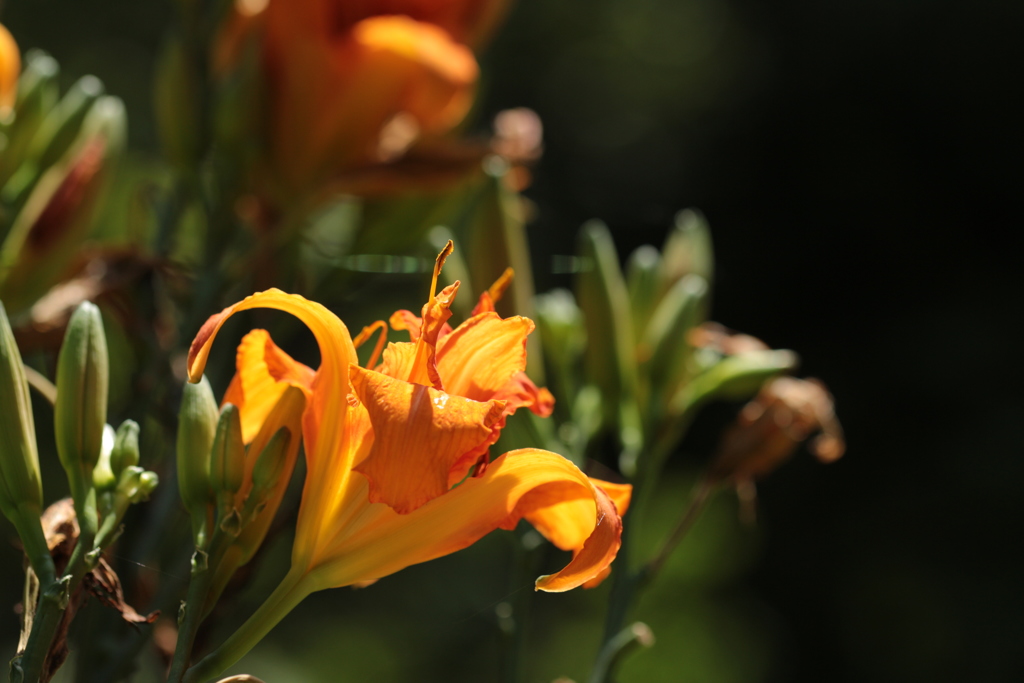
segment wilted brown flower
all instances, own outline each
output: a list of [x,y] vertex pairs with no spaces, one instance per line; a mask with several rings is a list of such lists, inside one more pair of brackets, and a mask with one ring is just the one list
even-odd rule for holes
[[718,454],[710,469],[709,478],[713,481],[747,482],[769,473],[790,457],[799,445],[816,432],[821,432],[809,443],[809,449],[822,462],[831,462],[841,457],[845,449],[842,429],[834,413],[832,397],[820,381],[781,377],[767,383],[755,399],[743,408],[735,423],[723,434]]

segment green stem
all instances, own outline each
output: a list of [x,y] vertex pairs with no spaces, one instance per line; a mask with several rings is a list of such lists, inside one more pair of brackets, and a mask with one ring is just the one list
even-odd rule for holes
[[54,640],[71,597],[86,574],[94,565],[96,556],[93,552],[97,521],[95,490],[90,488],[84,495],[75,497],[75,507],[80,529],[79,537],[63,577],[58,579],[40,576],[40,597],[27,644],[20,663],[22,679],[25,683],[37,683],[43,679],[45,665]]
[[175,651],[167,681],[171,683],[180,683],[188,666],[199,628],[204,618],[204,607],[214,574],[229,544],[229,540],[226,534],[218,530],[212,540],[209,554],[197,547],[192,558],[191,575],[189,587],[183,608]]
[[659,550],[640,572],[641,583],[645,585],[654,579],[661,569],[668,558],[692,527],[704,509],[711,495],[714,491],[714,484],[705,476],[698,484],[691,496],[689,504],[670,535]]
[[589,683],[605,683],[618,664],[626,654],[637,646],[650,647],[654,641],[653,635],[649,627],[640,621],[628,627],[623,629],[606,642],[598,656]]
[[201,683],[215,677],[237,662],[247,653],[311,592],[306,580],[307,576],[293,568],[259,609],[230,637],[218,648],[189,669],[182,678],[183,683]]

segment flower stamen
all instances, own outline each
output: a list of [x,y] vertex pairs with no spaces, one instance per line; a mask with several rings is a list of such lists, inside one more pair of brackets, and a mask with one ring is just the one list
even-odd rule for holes
[[379,320],[369,325],[364,327],[357,337],[353,341],[353,345],[357,349],[371,337],[375,331],[381,330],[381,334],[378,338],[373,352],[367,362],[365,367],[372,370],[376,365],[381,355],[385,343],[387,339],[388,329],[388,325],[384,320]]

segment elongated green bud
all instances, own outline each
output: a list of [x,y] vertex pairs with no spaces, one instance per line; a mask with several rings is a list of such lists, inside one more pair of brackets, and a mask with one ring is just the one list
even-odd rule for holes
[[245,445],[243,439],[240,413],[235,405],[228,403],[223,406],[217,425],[211,456],[210,471],[210,480],[213,491],[218,500],[218,508],[222,516],[230,512],[235,495],[242,486],[245,468]]
[[14,525],[22,541],[25,552],[42,585],[46,585],[54,580],[54,568],[40,521],[42,509],[42,489],[29,392],[20,355],[2,303],[0,303],[0,510]]
[[140,460],[139,443],[139,425],[131,420],[125,420],[120,426],[116,432],[114,445],[110,461],[112,471],[117,476],[128,467],[137,466]]
[[210,456],[215,436],[218,417],[217,405],[209,382],[205,376],[197,384],[185,383],[180,409],[177,437],[177,467],[179,490],[183,502],[193,520],[193,530],[197,546],[205,545],[208,507],[212,500],[210,481]]
[[101,315],[98,307],[90,302],[83,302],[71,317],[59,355],[57,369],[57,396],[54,408],[56,445],[63,466],[68,476],[72,493],[76,500],[92,487],[93,481],[92,475],[101,453],[107,410],[109,374],[109,359]]
[[257,508],[263,504],[273,491],[286,469],[288,448],[291,440],[291,431],[285,426],[276,431],[259,455],[253,469],[253,486],[249,495],[250,499],[254,499]]
[[14,522],[14,511],[20,504],[27,504],[41,511],[42,505],[42,491],[32,411],[28,387],[20,354],[16,344],[2,303],[0,303],[0,505],[5,515]]

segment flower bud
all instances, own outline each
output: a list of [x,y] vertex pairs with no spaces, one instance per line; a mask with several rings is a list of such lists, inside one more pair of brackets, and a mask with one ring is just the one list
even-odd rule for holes
[[287,457],[291,436],[290,430],[285,426],[276,431],[257,458],[253,471],[253,485],[250,495],[250,499],[254,499],[257,510],[264,504],[266,500],[274,490],[287,468]]
[[71,317],[59,355],[57,367],[57,396],[54,408],[56,445],[63,466],[68,476],[73,497],[78,501],[93,484],[93,471],[100,457],[106,423],[109,375],[109,361],[106,340],[99,308],[91,302],[83,302]]
[[132,502],[137,503],[148,499],[159,483],[159,477],[155,472],[147,471],[140,474],[139,484],[134,496],[132,496]]
[[104,428],[102,438],[102,443],[99,460],[93,470],[93,480],[95,488],[99,491],[107,491],[113,488],[117,482],[117,478],[112,468],[111,463],[112,452],[115,444],[115,433],[112,427],[108,423]]
[[227,403],[222,408],[216,429],[216,433],[212,449],[210,468],[210,481],[214,494],[218,500],[218,508],[222,517],[231,511],[233,506],[234,496],[241,488],[245,470],[245,446],[243,438],[240,414],[235,404]]
[[209,382],[204,375],[198,383],[185,383],[180,409],[177,437],[177,467],[179,490],[183,502],[193,520],[193,528],[197,546],[205,543],[205,533],[209,504],[212,500],[210,482],[210,455],[214,440],[218,418],[217,405]]
[[128,467],[137,466],[140,460],[139,447],[139,425],[132,420],[125,420],[120,426],[116,432],[113,450],[111,454],[110,463],[113,473],[117,476]]
[[0,508],[8,518],[14,521],[14,510],[20,505],[27,504],[41,511],[42,505],[42,490],[33,419],[28,387],[20,354],[15,341],[3,306],[0,302]]

